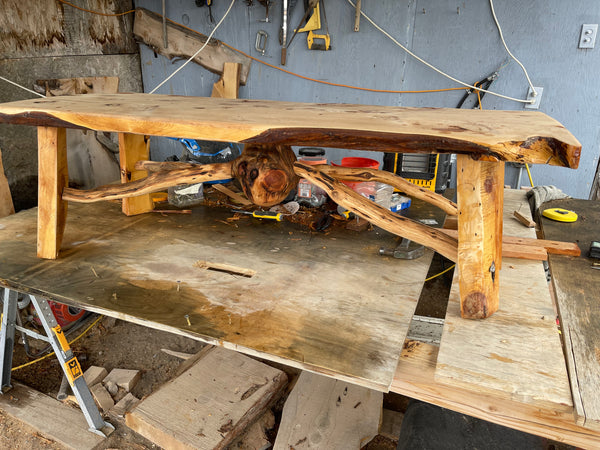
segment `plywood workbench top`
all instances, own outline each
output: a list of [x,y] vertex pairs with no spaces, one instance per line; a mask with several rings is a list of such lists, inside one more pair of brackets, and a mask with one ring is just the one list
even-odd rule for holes
[[120,93],[116,94],[94,94],[36,99],[0,104],[0,122],[71,128],[82,128],[106,131],[236,142],[285,143],[292,145],[314,145],[378,151],[435,153],[445,152],[477,155],[478,159],[548,164],[577,168],[581,145],[559,122],[538,111],[510,111],[433,108],[415,108],[363,105],[299,103],[260,100],[232,99]]

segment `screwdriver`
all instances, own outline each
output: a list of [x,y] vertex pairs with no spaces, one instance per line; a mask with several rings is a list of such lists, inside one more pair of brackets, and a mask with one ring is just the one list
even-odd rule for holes
[[273,211],[254,211],[252,212],[248,211],[234,210],[230,210],[233,212],[251,215],[255,218],[265,219],[269,219],[279,221],[283,221],[283,214]]

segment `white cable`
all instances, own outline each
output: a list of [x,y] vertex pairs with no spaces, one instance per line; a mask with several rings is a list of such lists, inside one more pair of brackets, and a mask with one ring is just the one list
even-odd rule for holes
[[34,94],[44,98],[47,97],[44,95],[29,89],[14,82],[1,76],[0,75],[0,79],[1,79],[15,86]]
[[152,94],[162,86],[181,70],[189,63],[201,52],[202,52],[207,45],[214,34],[220,26],[229,13],[232,7],[236,0],[232,0],[227,10],[221,19],[210,34],[205,42],[199,50],[193,55],[183,64],[169,76],[164,80],[149,93]]
[[498,20],[494,9],[493,0],[489,0],[491,11],[499,33],[502,42],[507,52],[515,62],[517,62],[522,69],[526,77],[532,91],[534,98],[537,94],[526,69],[522,63],[515,57],[509,49],[505,41],[502,31],[501,27]]
[[[459,80],[447,74],[421,58],[409,50],[379,26],[362,11],[361,10],[361,15],[378,30],[391,40],[398,46],[411,56],[438,73],[449,79],[470,89],[475,90],[506,99],[522,103],[533,103],[533,100],[526,100],[514,98],[483,89],[475,87],[472,85]],[[347,0],[354,8],[355,4],[350,0]]]

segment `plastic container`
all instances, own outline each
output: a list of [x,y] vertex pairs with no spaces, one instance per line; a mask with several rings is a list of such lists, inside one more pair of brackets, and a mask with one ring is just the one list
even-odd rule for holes
[[[314,185],[305,179],[300,179],[300,180],[297,186],[297,192],[294,200],[299,203],[314,207],[318,207],[324,204],[327,199],[327,195],[325,191],[317,186]],[[324,149],[318,148],[301,148],[299,151],[298,161],[308,165],[327,164],[327,160],[324,156],[325,152]]]
[[[339,164],[332,162],[333,166],[353,168],[358,168],[379,169],[379,162],[370,158],[356,157],[344,157]],[[375,197],[376,187],[375,182],[359,182],[341,181],[355,191],[368,198]]]
[[203,183],[196,183],[198,184],[187,185],[189,184],[180,185],[168,188],[168,202],[172,205],[181,208],[186,208],[198,205],[202,203],[204,198],[203,195]]

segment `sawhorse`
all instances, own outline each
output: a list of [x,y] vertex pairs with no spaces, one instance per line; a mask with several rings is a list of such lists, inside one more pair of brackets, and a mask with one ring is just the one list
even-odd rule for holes
[[15,340],[15,331],[17,330],[31,337],[45,341],[51,345],[76,398],[89,426],[89,430],[101,436],[105,437],[111,434],[114,428],[110,423],[104,421],[96,405],[84,378],[79,362],[71,349],[61,328],[53,314],[47,300],[27,294],[36,312],[45,331],[45,336],[26,328],[17,325],[18,303],[18,295],[16,291],[5,288],[3,294],[3,312],[0,333],[0,371],[1,379],[0,390],[3,395],[11,388],[12,359]]

